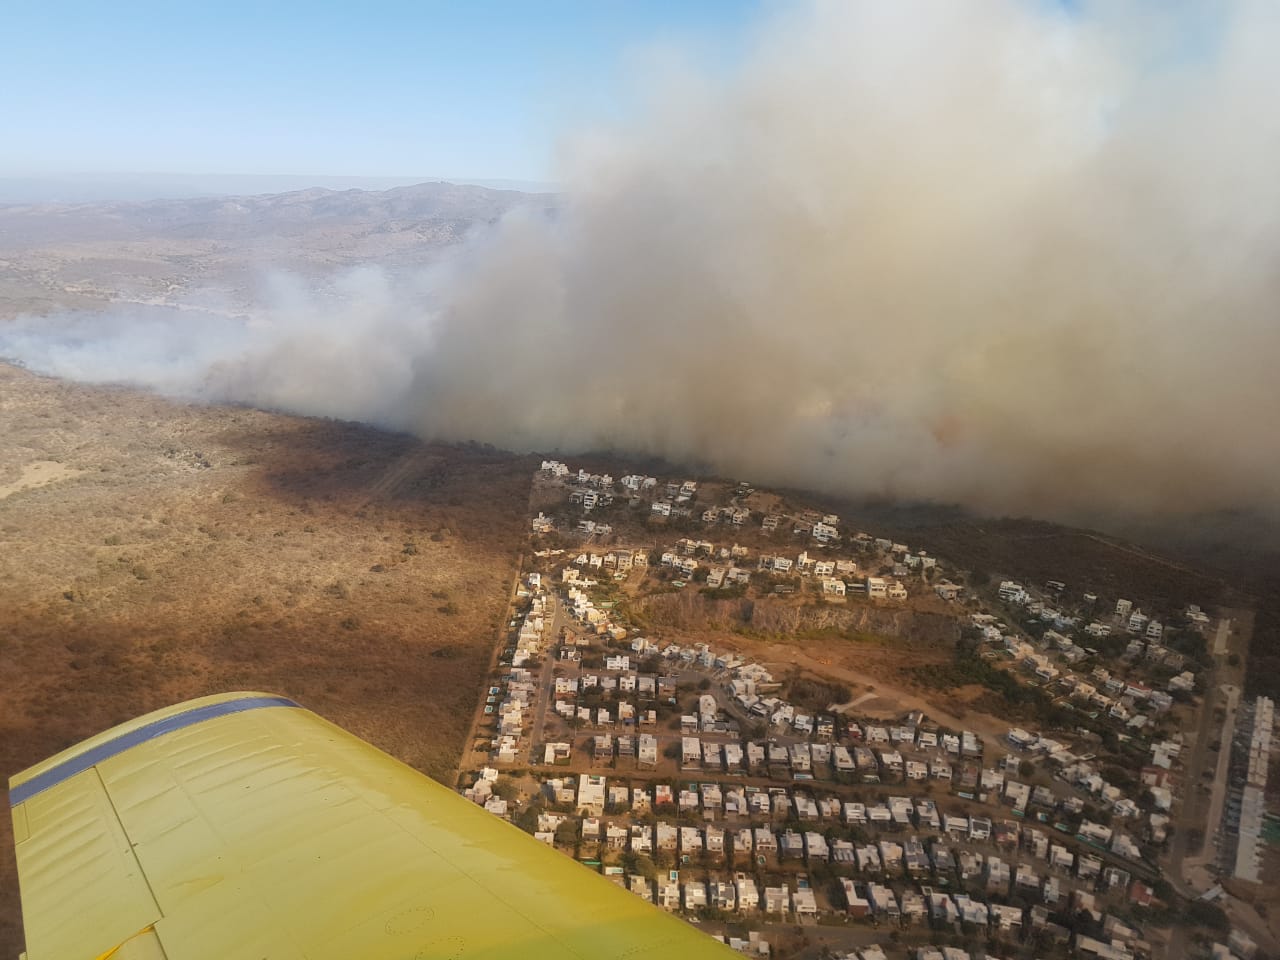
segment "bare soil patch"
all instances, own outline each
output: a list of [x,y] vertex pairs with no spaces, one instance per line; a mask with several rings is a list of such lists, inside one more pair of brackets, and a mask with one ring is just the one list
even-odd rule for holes
[[0,483],[0,500],[16,493],[76,476],[80,472],[55,461],[45,460],[37,460],[21,466],[18,470],[18,478],[8,483]]

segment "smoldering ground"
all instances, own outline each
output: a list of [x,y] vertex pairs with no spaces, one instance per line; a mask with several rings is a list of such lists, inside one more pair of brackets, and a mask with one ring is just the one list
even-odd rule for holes
[[[92,379],[131,380],[173,392],[376,422],[438,438],[480,440],[515,449],[620,449],[709,464],[726,474],[840,492],[957,502],[987,510],[1057,516],[1280,507],[1280,387],[1273,367],[1280,358],[1280,112],[1275,109],[1280,10],[1268,3],[1082,4],[939,2],[811,3],[774,9],[733,70],[708,74],[663,51],[638,67],[638,106],[626,122],[565,138],[562,200],[555,216],[515,213],[413,282],[364,270],[321,296],[296,286],[269,299],[249,321],[211,320],[170,365],[157,360],[147,324],[120,313],[95,334],[83,318],[30,318],[0,333],[0,352],[47,371]],[[66,348],[67,330],[76,330],[74,364]]]

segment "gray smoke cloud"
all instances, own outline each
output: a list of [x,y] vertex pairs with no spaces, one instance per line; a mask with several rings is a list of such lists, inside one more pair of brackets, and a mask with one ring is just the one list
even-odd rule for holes
[[178,304],[140,306],[125,302],[103,312],[66,312],[43,316],[24,316],[0,327],[0,358],[12,359],[36,371],[88,382],[129,384],[150,388],[173,396],[218,402],[239,402],[267,408],[404,427],[403,416],[414,381],[416,359],[429,349],[431,297],[424,285],[434,283],[435,274],[393,275],[376,266],[345,271],[324,282],[307,282],[296,276],[277,272],[266,274],[254,309],[239,313],[199,295]]
[[[259,326],[243,323],[181,379],[188,393],[378,422],[445,439],[476,439],[523,451],[615,448],[710,464],[723,473],[838,492],[957,502],[987,510],[1055,516],[1280,507],[1280,388],[1272,368],[1280,358],[1280,114],[1273,97],[1280,78],[1280,8],[1263,2],[1059,6],[1012,0],[898,2],[789,6],[768,20],[731,76],[707,75],[665,57],[647,65],[638,115],[617,129],[591,131],[566,143],[563,205],[554,218],[517,213],[409,290],[373,272],[346,279],[345,295],[324,299],[289,290]],[[132,378],[171,389],[163,363]],[[124,366],[148,348],[131,344],[114,351]]]

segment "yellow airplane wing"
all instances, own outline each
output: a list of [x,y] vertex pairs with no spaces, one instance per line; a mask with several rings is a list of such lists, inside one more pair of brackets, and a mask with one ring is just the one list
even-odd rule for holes
[[284,697],[235,692],[182,703],[113,728],[13,777],[10,788],[28,960],[256,960],[286,958],[357,960],[451,958],[629,960],[729,957],[729,948],[613,884]]

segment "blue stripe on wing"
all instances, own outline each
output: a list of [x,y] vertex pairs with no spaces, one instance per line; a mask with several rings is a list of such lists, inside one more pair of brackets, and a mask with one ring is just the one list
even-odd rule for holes
[[133,747],[173,732],[217,717],[270,707],[299,707],[294,701],[278,696],[259,696],[221,702],[193,708],[132,730],[79,754],[17,786],[10,789],[10,805],[14,807],[84,771]]

